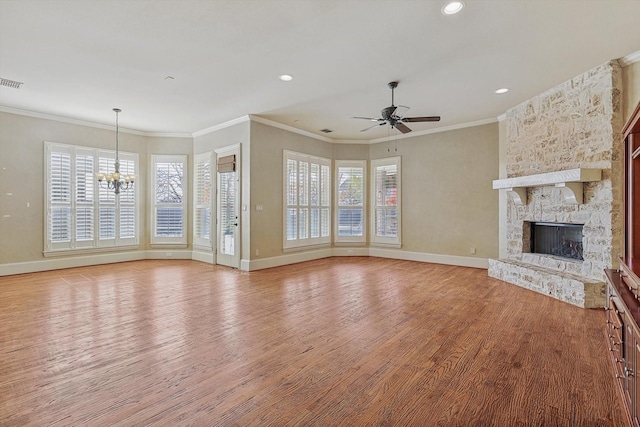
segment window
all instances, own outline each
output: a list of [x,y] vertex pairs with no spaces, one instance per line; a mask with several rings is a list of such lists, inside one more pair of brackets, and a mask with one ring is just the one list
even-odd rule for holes
[[[95,175],[100,169],[113,171],[115,152],[86,147],[65,145],[45,142],[46,227],[45,240],[45,255],[51,255],[58,251],[65,252],[83,249],[130,246],[138,244],[138,225],[137,191],[135,185],[116,197],[113,191],[100,187]],[[138,167],[138,154],[120,152],[121,173],[125,174],[135,174]]]
[[211,233],[212,219],[212,197],[211,152],[195,155],[194,160],[195,165],[194,188],[195,209],[194,210],[194,225],[193,229],[194,237],[194,245],[203,247],[208,249],[212,249],[212,237]]
[[330,171],[330,160],[284,150],[284,249],[293,248],[330,243],[331,202],[330,191],[331,184]]
[[389,245],[396,247],[400,247],[401,243],[401,172],[401,157],[394,157],[392,158],[380,159],[371,161],[372,185],[372,195],[373,199],[372,206],[372,231],[371,244]]
[[151,240],[151,244],[186,244],[186,202],[185,198],[186,192],[186,170],[187,160],[185,155],[153,155],[152,159],[154,208],[152,221],[153,229]]
[[336,200],[336,210],[335,215],[336,221],[334,241],[337,243],[348,242],[366,243],[365,224],[366,220],[365,215],[365,177],[366,161],[336,161],[336,178],[335,182]]

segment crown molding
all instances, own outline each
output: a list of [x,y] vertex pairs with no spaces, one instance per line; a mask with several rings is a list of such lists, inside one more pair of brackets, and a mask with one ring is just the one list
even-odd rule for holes
[[226,122],[203,129],[192,133],[191,136],[196,137],[202,136],[210,133],[242,123],[246,122],[250,120],[250,115],[246,115],[235,119],[230,120]]
[[267,119],[257,115],[249,115],[250,119],[253,121],[264,124],[281,129],[312,138],[326,142],[332,143],[336,143],[336,140],[326,137],[314,134],[314,133],[306,131],[287,125]]
[[498,121],[501,122],[505,120],[506,120],[507,116],[506,111],[505,113],[498,115],[497,118]]
[[388,137],[380,138],[368,141],[371,143],[376,143],[392,141],[420,136],[425,135],[438,133],[483,125],[492,123],[496,123],[498,120],[495,118],[487,119],[459,124],[426,130],[425,131],[413,132],[406,134],[396,135]]
[[619,64],[623,67],[624,67],[637,62],[640,62],[640,50],[639,50],[623,57],[618,60]]
[[[54,121],[64,123],[90,127],[100,129],[111,130],[111,131],[115,130],[115,126],[111,125],[66,117],[44,113],[18,109],[4,106],[0,106],[0,112],[2,112],[19,115]],[[127,128],[119,127],[119,132],[148,137],[163,137],[186,138],[192,138],[192,135],[188,133],[172,133],[150,132],[146,132]]]
[[[120,127],[120,132],[147,137],[176,138],[193,138],[201,136],[229,127],[249,121],[253,121],[301,135],[325,142],[340,144],[370,144],[408,138],[477,126],[496,122],[502,119],[503,115],[493,118],[427,130],[369,140],[351,140],[333,139],[264,118],[255,114],[250,114],[192,133],[176,133],[148,132]],[[14,114],[72,124],[113,131],[116,126],[61,116],[1,106],[0,112]],[[639,56],[636,60],[640,60],[640,51]]]

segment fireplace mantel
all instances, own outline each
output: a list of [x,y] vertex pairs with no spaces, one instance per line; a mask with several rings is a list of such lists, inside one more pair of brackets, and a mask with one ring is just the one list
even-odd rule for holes
[[553,186],[560,189],[566,203],[569,204],[583,204],[583,182],[589,182],[600,181],[602,178],[602,169],[586,168],[577,168],[568,170],[494,180],[493,183],[493,189],[505,189],[516,205],[522,205],[527,203],[527,188],[531,187],[548,186]]

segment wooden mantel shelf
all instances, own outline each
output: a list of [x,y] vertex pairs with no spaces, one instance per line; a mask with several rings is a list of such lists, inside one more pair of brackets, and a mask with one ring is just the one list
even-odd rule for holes
[[560,189],[566,203],[571,204],[583,204],[583,182],[589,182],[600,181],[602,178],[602,169],[584,168],[577,168],[568,170],[538,174],[518,177],[494,180],[493,183],[493,189],[505,189],[516,204],[522,205],[527,203],[527,188],[531,187],[548,186],[553,186]]

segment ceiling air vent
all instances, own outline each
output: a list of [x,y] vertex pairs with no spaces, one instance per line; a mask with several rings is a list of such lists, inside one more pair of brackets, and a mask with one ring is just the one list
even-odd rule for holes
[[320,131],[327,134],[333,132],[332,130],[325,128],[326,129],[321,129]]
[[0,86],[3,86],[11,88],[19,89],[20,87],[23,83],[7,79],[1,78],[0,79]]

